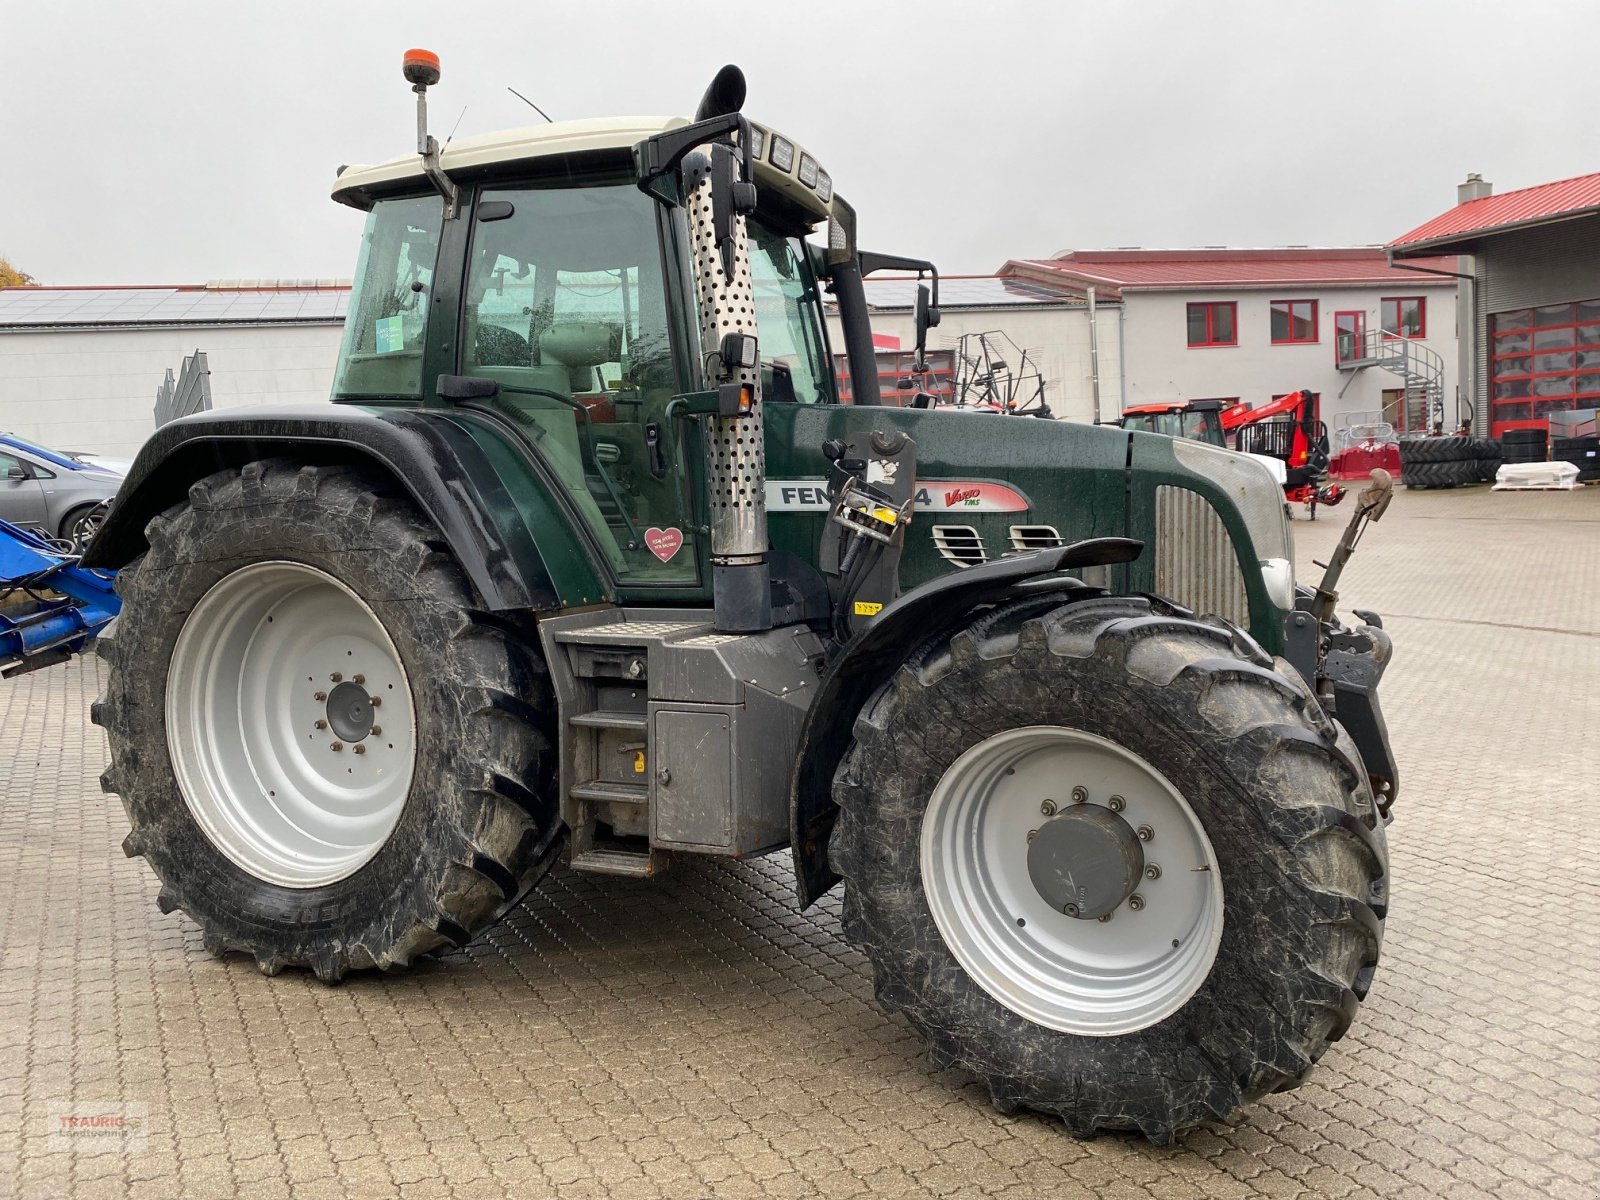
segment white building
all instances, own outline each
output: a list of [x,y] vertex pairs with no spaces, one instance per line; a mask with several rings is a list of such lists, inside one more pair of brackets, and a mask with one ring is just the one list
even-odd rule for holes
[[[941,323],[929,332],[929,349],[958,348],[962,335],[1002,332],[1026,352],[1046,383],[1045,401],[1058,418],[1092,422],[1097,392],[1105,420],[1118,414],[1121,364],[1118,328],[1119,306],[1110,296],[1097,302],[1092,320],[1085,297],[1062,283],[990,276],[951,276],[940,279]],[[914,345],[915,278],[873,276],[863,281],[875,337],[898,340],[899,347],[909,351]],[[843,353],[843,335],[830,305],[828,332],[835,355]],[[1098,354],[1091,353],[1091,322]],[[893,403],[892,392],[883,397]]]
[[58,448],[130,458],[153,430],[155,395],[169,368],[176,375],[184,357],[202,349],[208,356],[214,407],[328,400],[349,292],[347,283],[333,280],[300,281],[227,281],[176,287],[36,287],[0,289],[0,429]]
[[[1256,407],[1292,390],[1309,389],[1319,397],[1320,416],[1333,428],[1356,419],[1388,419],[1402,429],[1425,429],[1436,401],[1450,427],[1458,420],[1455,276],[1391,267],[1382,248],[1065,251],[1048,260],[1011,260],[1001,270],[1003,276],[1094,293],[1098,302],[1120,302],[1123,375],[1119,387],[1123,406],[1189,399],[1246,400]],[[1432,270],[1455,271],[1454,258],[1414,264]]]

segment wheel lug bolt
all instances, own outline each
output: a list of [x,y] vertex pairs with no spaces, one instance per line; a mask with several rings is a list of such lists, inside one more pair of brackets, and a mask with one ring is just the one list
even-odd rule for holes
[[314,722],[314,726],[318,731],[327,729],[327,720],[319,719]]
[[1053,816],[1057,810],[1054,801],[1050,799],[1045,799],[1041,805],[1041,814],[1047,817]]
[[1036,828],[1027,832],[1027,841],[1030,842],[1036,838],[1038,831]]
[[381,696],[369,696],[369,701],[374,708],[380,707],[382,702]]
[[1130,910],[1135,911],[1142,910],[1145,902],[1138,893],[1130,895],[1127,902]]
[[1160,878],[1162,873],[1159,865],[1152,863],[1146,867],[1145,876],[1149,879],[1154,880]]
[[1077,904],[1070,902],[1064,905],[1063,911],[1064,915],[1074,918],[1078,917],[1080,910]]
[[1088,794],[1085,788],[1081,786],[1074,786],[1071,793],[1072,799],[1075,804],[1081,804],[1086,802],[1088,798]]
[[326,692],[320,691],[314,692],[314,699],[319,702],[327,700],[327,696]]
[[1109,807],[1116,812],[1120,812],[1124,810],[1125,806],[1125,799],[1119,795],[1112,795],[1109,800]]
[[378,736],[382,734],[382,728],[378,725],[374,725],[371,729],[371,735]]
[[1154,832],[1150,826],[1146,825],[1142,825],[1137,828],[1136,833],[1139,839],[1144,842],[1149,842],[1153,840]]
[[343,748],[343,744],[339,741],[335,741],[330,744],[330,749],[335,752],[340,752]]
[[1099,923],[1107,923],[1111,921],[1113,914],[1111,913],[1106,913],[1098,918]]
[[357,674],[352,677],[352,682],[358,685],[363,685],[365,682],[365,678],[364,674]]
[[343,678],[342,673],[336,671],[330,674],[330,681],[336,684],[342,682]]
[[358,744],[353,747],[354,754],[359,755],[364,755],[366,751],[365,745]]

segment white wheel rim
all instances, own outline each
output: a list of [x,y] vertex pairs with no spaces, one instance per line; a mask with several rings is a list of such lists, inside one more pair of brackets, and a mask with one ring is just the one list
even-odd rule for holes
[[[923,887],[929,908],[946,944],[971,978],[998,1002],[1034,1023],[1063,1032],[1099,1036],[1126,1034],[1151,1026],[1176,1012],[1195,994],[1213,967],[1223,928],[1223,889],[1215,856],[1203,827],[1182,795],[1150,763],[1115,743],[1084,731],[1035,725],[995,735],[966,750],[939,779],[925,812],[920,843]],[[1027,865],[1028,834],[1047,820],[1045,801],[1065,810],[1076,786],[1085,789],[1088,803],[1111,807],[1112,796],[1123,798],[1121,817],[1133,827],[1147,826],[1153,835],[1144,846],[1145,862],[1159,867],[1159,878],[1140,877],[1135,890],[1143,906],[1135,910],[1127,899],[1104,921],[1073,918],[1052,907],[1034,886]]]
[[[352,875],[378,852],[395,829],[410,788],[415,758],[415,705],[403,664],[382,623],[367,604],[331,575],[295,561],[253,563],[221,579],[202,597],[186,620],[172,654],[165,704],[168,746],[179,789],[191,813],[213,844],[236,865],[262,881],[295,888],[320,887]],[[345,738],[329,725],[334,714]],[[331,715],[328,696],[340,707]]]

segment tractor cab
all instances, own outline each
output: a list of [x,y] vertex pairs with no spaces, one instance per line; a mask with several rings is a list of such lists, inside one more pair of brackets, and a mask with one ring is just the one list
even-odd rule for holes
[[1227,444],[1220,418],[1223,403],[1219,400],[1196,400],[1184,402],[1139,405],[1126,408],[1117,423],[1123,428],[1200,441],[1224,448]]
[[[637,148],[690,124],[681,118],[573,121],[456,142],[439,156],[441,172],[456,190],[455,206],[418,172],[416,156],[341,172],[333,195],[369,214],[333,394],[335,402],[449,407],[509,423],[541,461],[613,574],[632,583],[697,587],[700,575],[685,449],[690,414],[674,399],[706,390],[709,376],[700,347],[703,314],[696,303],[690,212],[681,204],[675,174],[642,179]],[[748,125],[757,204],[746,216],[742,264],[748,273],[753,326],[758,324],[760,391],[769,402],[809,404],[835,399],[814,250],[801,239],[831,214],[832,182],[812,157],[780,134]]]

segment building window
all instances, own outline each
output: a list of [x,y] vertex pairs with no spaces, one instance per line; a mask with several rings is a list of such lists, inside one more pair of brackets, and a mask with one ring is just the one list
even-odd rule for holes
[[1381,299],[1381,328],[1385,332],[1408,338],[1422,338],[1426,336],[1425,297],[1397,297]]
[[1231,302],[1188,303],[1187,311],[1188,345],[1192,347],[1237,346],[1236,319],[1236,302]]
[[1273,344],[1312,344],[1319,341],[1318,318],[1318,306],[1316,300],[1284,300],[1271,302],[1271,340]]
[[1600,406],[1600,299],[1500,312],[1491,316],[1491,436],[1498,437],[1510,428],[1545,428],[1549,412]]

